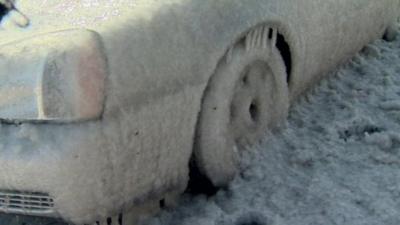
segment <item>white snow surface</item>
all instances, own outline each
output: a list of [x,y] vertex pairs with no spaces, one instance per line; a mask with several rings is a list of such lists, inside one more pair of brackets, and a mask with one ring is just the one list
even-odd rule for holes
[[[184,195],[178,208],[161,211],[160,215],[141,222],[147,225],[272,225],[327,225],[331,224],[372,225],[400,225],[400,62],[400,37],[393,42],[386,42],[382,40],[368,46],[358,55],[324,80],[292,107],[286,128],[279,133],[271,134],[257,147],[243,154],[242,172],[227,190],[222,190],[212,197]],[[53,221],[1,215],[0,224],[17,225],[24,223],[35,225],[59,224]]]

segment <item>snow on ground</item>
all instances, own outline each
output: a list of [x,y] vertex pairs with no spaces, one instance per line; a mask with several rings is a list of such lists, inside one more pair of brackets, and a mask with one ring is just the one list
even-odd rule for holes
[[[382,40],[365,48],[363,52],[324,81],[305,96],[292,108],[286,129],[277,134],[272,134],[254,151],[244,154],[243,171],[227,190],[219,191],[216,196],[208,198],[204,196],[184,196],[179,207],[161,212],[158,216],[142,222],[151,225],[320,225],[340,224],[359,225],[400,225],[400,38],[393,42],[386,42]],[[59,222],[1,215],[0,224],[11,225],[30,224],[55,225]]]

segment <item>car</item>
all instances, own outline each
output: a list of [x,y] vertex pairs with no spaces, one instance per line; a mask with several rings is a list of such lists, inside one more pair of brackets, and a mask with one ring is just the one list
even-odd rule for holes
[[268,130],[278,130],[287,117],[290,104],[336,67],[347,60],[372,41],[382,37],[393,38],[400,10],[400,0],[326,0],[322,1],[308,0],[162,0],[121,0],[117,1],[101,0],[20,0],[16,2],[1,0],[12,4],[2,10],[4,14],[0,34],[0,212],[61,218],[74,224],[129,224],[142,214],[157,210],[160,206],[172,204],[194,179],[203,179],[197,185],[209,184],[215,187],[224,187],[233,179],[239,168],[241,151],[262,139]]

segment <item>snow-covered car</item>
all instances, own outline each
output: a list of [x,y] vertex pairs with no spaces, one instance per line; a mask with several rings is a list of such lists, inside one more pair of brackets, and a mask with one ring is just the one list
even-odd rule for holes
[[[0,38],[0,212],[55,217],[79,224],[99,223],[112,224],[127,224],[142,212],[148,212],[175,199],[187,187],[190,169],[198,177],[206,178],[216,187],[226,186],[238,169],[241,150],[261,139],[268,129],[276,129],[287,116],[290,103],[320,79],[330,70],[351,57],[368,43],[384,35],[389,38],[395,28],[400,6],[400,0],[248,0],[115,0],[20,0],[3,20]],[[17,9],[24,14],[24,26],[12,26],[21,23],[13,15]]]

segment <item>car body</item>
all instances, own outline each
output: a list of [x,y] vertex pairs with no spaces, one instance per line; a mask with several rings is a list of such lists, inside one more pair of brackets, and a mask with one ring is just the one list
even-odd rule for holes
[[[291,102],[339,64],[347,60],[368,43],[382,36],[398,17],[399,0],[320,0],[253,0],[249,1],[231,0],[164,0],[121,0],[117,1],[99,0],[67,0],[41,1],[19,0],[16,6],[30,18],[30,26],[26,28],[11,27],[6,21],[0,37],[0,77],[3,90],[0,99],[0,116],[3,120],[0,128],[0,212],[59,217],[75,223],[90,223],[150,201],[163,199],[170,194],[184,192],[189,179],[189,164],[192,154],[197,123],[204,93],[218,63],[232,45],[253,27],[264,24],[274,27],[290,49],[289,55],[283,57],[289,70],[288,79]],[[46,88],[48,81],[42,81],[49,61],[40,60],[67,57],[66,64],[61,69],[63,78],[73,74],[71,79],[79,79],[79,72],[69,72],[70,66],[82,68],[91,77],[72,85],[72,89],[58,78]],[[11,111],[8,97],[16,84],[28,89],[26,95],[10,99],[18,105]],[[87,97],[81,106],[74,98],[57,97],[57,93],[63,96],[77,92]],[[37,99],[51,95],[49,102]],[[89,93],[85,92],[87,86],[91,86]],[[46,113],[46,107],[55,108]],[[38,201],[39,208],[31,206]],[[31,83],[21,81],[31,79]]]

